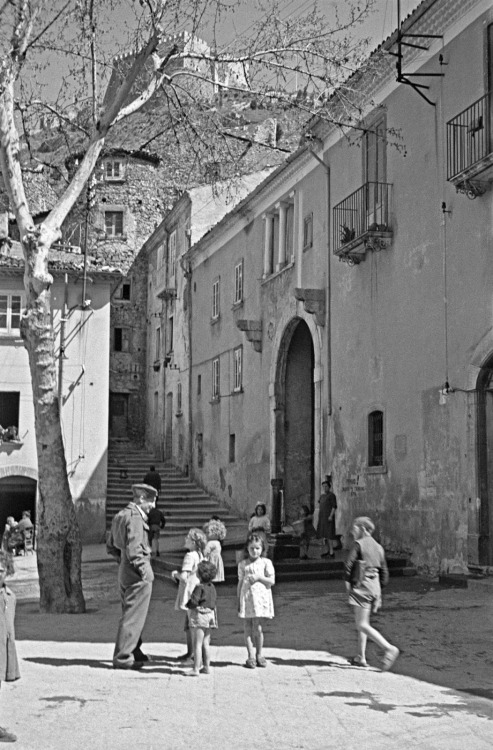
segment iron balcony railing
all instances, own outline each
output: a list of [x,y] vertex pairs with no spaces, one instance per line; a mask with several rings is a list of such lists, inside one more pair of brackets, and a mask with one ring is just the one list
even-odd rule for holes
[[392,185],[388,183],[372,182],[367,182],[333,208],[333,243],[334,253],[338,254],[343,253],[347,246],[353,246],[356,241],[372,233],[391,231],[390,224],[391,192]]
[[447,124],[447,180],[452,181],[463,173],[468,171],[476,164],[485,159],[491,152],[492,147],[491,136],[491,126],[493,101],[491,92],[489,92],[452,119]]

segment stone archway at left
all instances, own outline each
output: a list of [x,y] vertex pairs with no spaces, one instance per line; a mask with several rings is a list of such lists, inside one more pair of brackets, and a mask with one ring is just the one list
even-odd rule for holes
[[30,510],[32,522],[36,524],[37,471],[29,467],[14,464],[6,467],[0,467],[0,533],[3,531],[7,516],[13,516],[18,522],[24,510]]

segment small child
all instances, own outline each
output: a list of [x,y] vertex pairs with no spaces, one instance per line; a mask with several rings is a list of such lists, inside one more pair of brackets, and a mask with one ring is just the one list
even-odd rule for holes
[[313,514],[307,505],[303,505],[301,509],[299,519],[292,524],[300,537],[300,560],[308,560],[308,552],[311,539],[317,534],[313,525]]
[[192,659],[193,649],[192,638],[190,633],[187,603],[194,589],[198,582],[197,571],[198,565],[203,559],[203,554],[206,543],[206,537],[202,530],[192,527],[185,538],[185,542],[184,546],[188,549],[183,561],[181,571],[175,570],[171,573],[173,580],[179,584],[179,587],[175,603],[175,611],[186,611],[185,624],[184,629],[186,634],[187,648],[187,652],[178,658],[179,661],[186,661]]
[[213,581],[217,571],[214,565],[206,559],[199,563],[197,571],[199,582],[195,587],[190,598],[187,603],[189,622],[189,628],[192,635],[193,653],[193,667],[189,676],[199,676],[200,672],[210,674],[210,647],[211,629],[217,628],[216,597],[216,592]]
[[248,657],[245,664],[246,668],[266,667],[267,663],[262,653],[264,641],[262,625],[264,619],[270,619],[274,617],[274,609],[271,588],[275,582],[275,573],[273,563],[266,557],[268,548],[266,535],[261,531],[253,531],[248,535],[244,552],[244,559],[238,564],[238,587],[237,592],[239,617],[244,619],[244,634]]
[[256,505],[253,513],[250,518],[248,528],[249,532],[260,530],[267,535],[271,533],[271,523],[267,513],[267,508],[265,503],[259,501]]
[[210,561],[215,567],[217,572],[215,578],[213,579],[215,583],[224,582],[225,578],[224,569],[224,565],[221,552],[221,541],[223,541],[226,535],[226,528],[223,522],[216,516],[212,516],[210,520],[203,525],[203,530],[208,540],[204,552],[205,559]]
[[[16,601],[15,595],[5,584],[6,577],[15,573],[12,558],[9,554],[2,550],[0,554],[0,636],[1,640],[0,663],[0,680],[9,681],[14,681],[20,678],[16,649],[14,624]],[[0,742],[15,742],[17,737],[0,726]]]

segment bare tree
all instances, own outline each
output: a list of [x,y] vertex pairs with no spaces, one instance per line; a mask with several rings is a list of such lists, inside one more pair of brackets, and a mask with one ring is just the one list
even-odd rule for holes
[[[229,20],[229,36],[225,39],[225,16],[231,16],[244,0],[126,0],[2,0],[0,10],[0,167],[6,192],[19,229],[25,263],[26,306],[20,328],[28,352],[33,391],[39,479],[39,512],[38,559],[42,610],[52,612],[83,612],[85,607],[81,581],[81,544],[67,474],[56,379],[54,334],[51,319],[51,278],[48,265],[49,250],[60,238],[62,225],[83,192],[112,128],[149,104],[158,91],[169,110],[169,138],[179,138],[199,159],[215,161],[238,158],[248,145],[235,138],[210,102],[222,90],[247,91],[260,102],[272,99],[346,127],[354,125],[359,106],[352,99],[351,74],[362,65],[364,46],[361,33],[355,41],[354,28],[364,22],[373,0],[343,5],[343,17],[327,17],[312,6],[308,12],[296,11],[296,3],[266,1],[254,9],[250,0],[245,0],[256,20],[242,37],[233,35],[234,22]],[[66,122],[77,135],[75,149],[82,155],[69,175],[55,205],[41,224],[35,225],[26,194],[23,163],[37,157],[31,148],[27,121],[44,110],[59,128]],[[172,35],[189,30],[189,45],[174,44]],[[196,35],[211,40],[208,46],[191,43]],[[127,54],[113,62],[122,48]],[[53,79],[58,79],[58,89],[54,90]],[[211,96],[202,96],[207,86]],[[293,8],[291,16],[283,7]]]

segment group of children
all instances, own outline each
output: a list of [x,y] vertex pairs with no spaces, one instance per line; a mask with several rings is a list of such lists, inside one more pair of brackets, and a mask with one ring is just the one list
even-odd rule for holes
[[[186,554],[180,571],[173,571],[172,576],[179,586],[174,609],[186,612],[184,629],[186,635],[187,651],[178,659],[191,667],[190,676],[197,676],[201,673],[208,674],[210,670],[210,645],[211,631],[217,627],[216,594],[214,583],[224,581],[224,566],[221,553],[221,543],[227,534],[224,525],[216,515],[200,529],[191,528],[185,539]],[[249,531],[242,559],[238,566],[238,616],[244,620],[245,642],[248,656],[245,664],[247,668],[266,667],[267,663],[263,655],[263,642],[262,619],[275,616],[271,588],[275,582],[274,566],[267,556],[268,545],[266,533],[262,528]]]
[[[211,631],[217,627],[216,596],[214,581],[224,581],[224,567],[221,554],[221,542],[226,536],[225,526],[216,515],[202,529],[192,528],[185,538],[186,553],[181,571],[174,570],[172,576],[180,584],[174,609],[186,611],[185,626],[187,650],[179,660],[192,666],[191,676],[210,673],[210,645]],[[349,597],[349,603],[353,608],[358,639],[358,654],[350,662],[355,666],[366,667],[366,646],[368,637],[383,650],[383,670],[391,669],[400,651],[385,639],[370,623],[370,614],[377,611],[381,603],[381,587],[388,582],[388,572],[383,548],[372,537],[375,526],[369,517],[360,517],[353,522],[352,533],[354,544],[347,558],[345,579]],[[263,620],[275,617],[271,587],[275,584],[275,571],[272,561],[267,557],[268,541],[264,528],[257,527],[249,529],[242,560],[238,564],[237,604],[239,617],[244,620],[244,633],[247,656],[245,666],[250,669],[268,666],[263,654],[264,637],[262,626]],[[303,512],[300,520],[311,522],[310,513]],[[261,508],[256,517],[262,517],[265,508]]]

